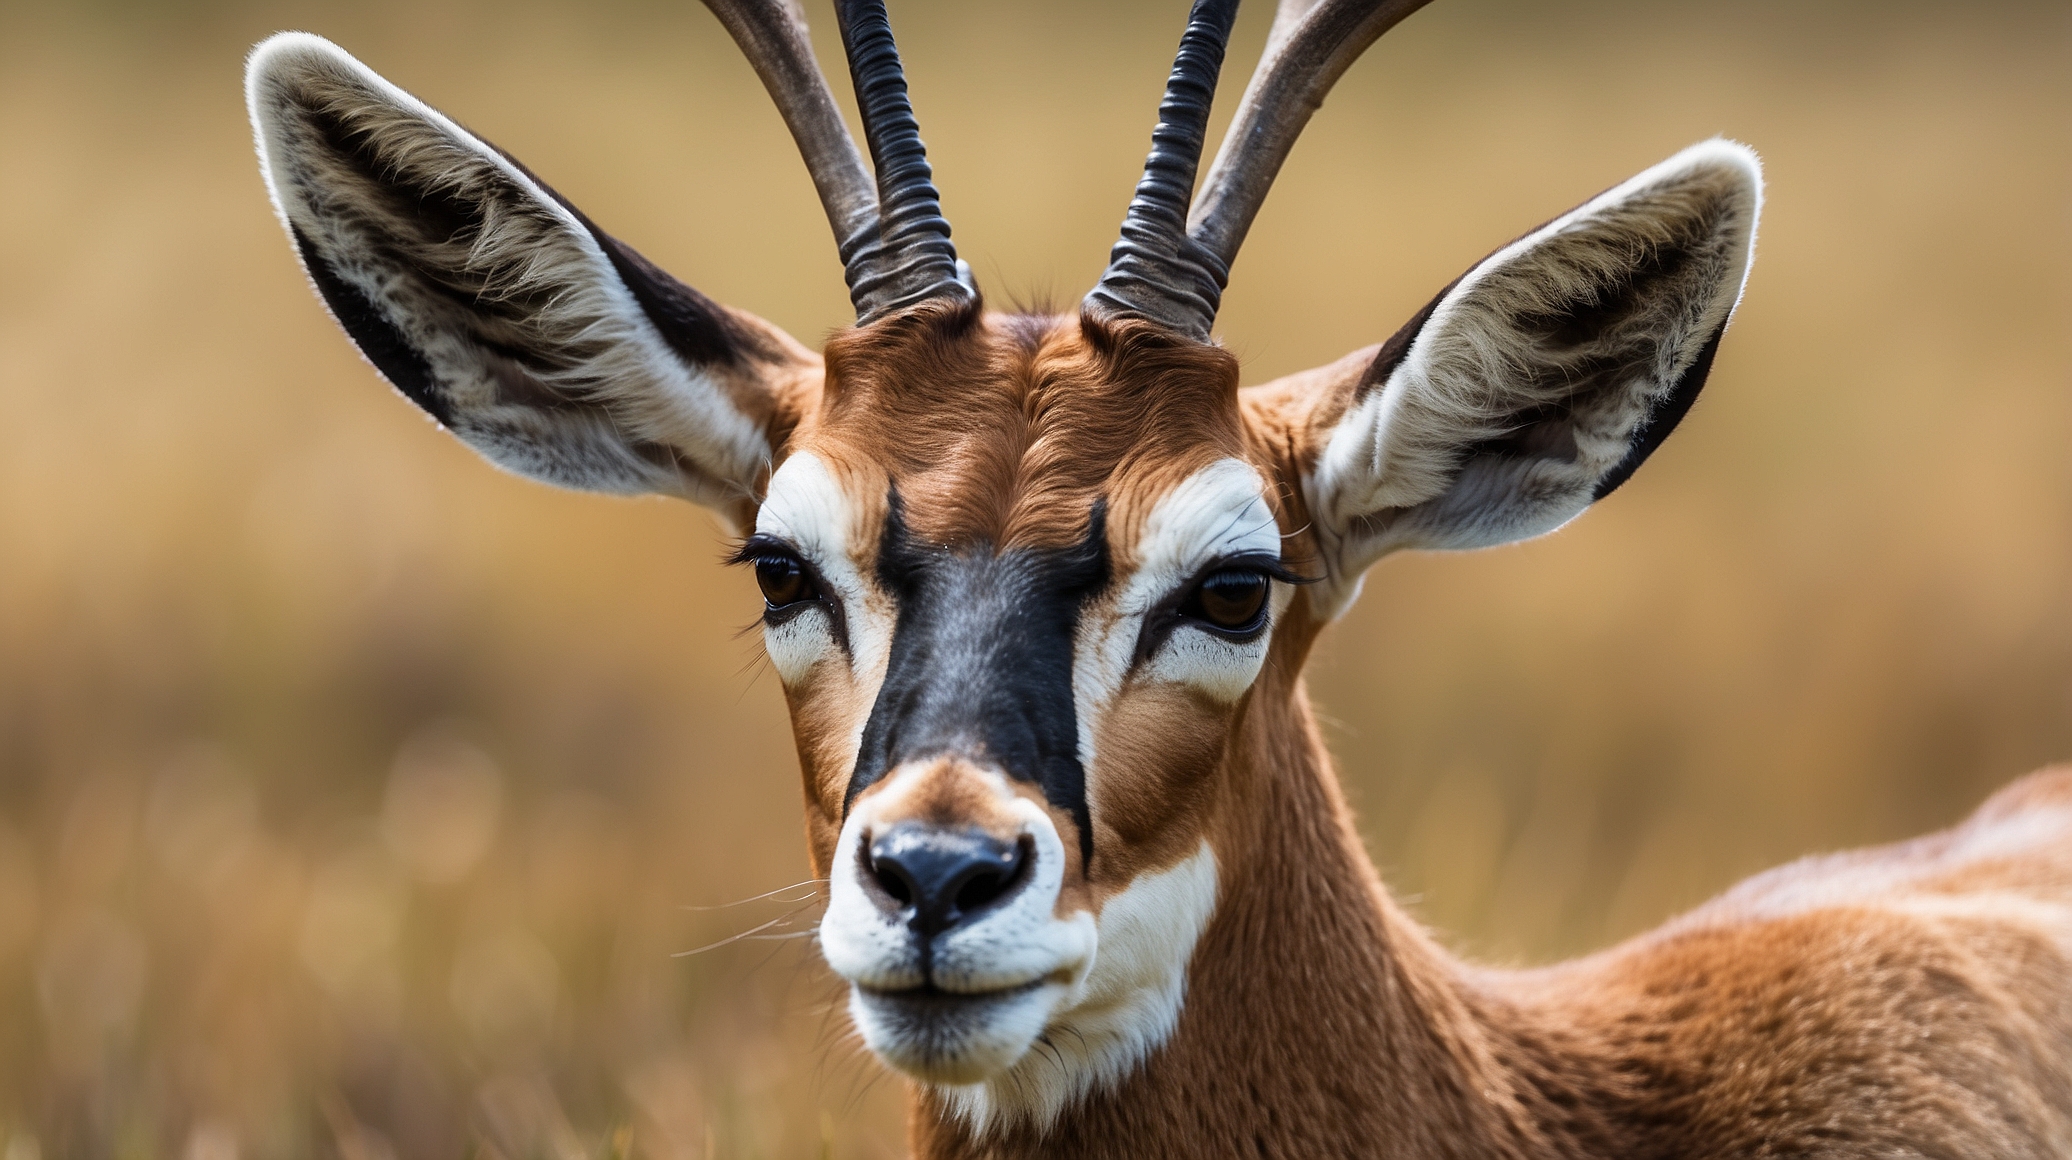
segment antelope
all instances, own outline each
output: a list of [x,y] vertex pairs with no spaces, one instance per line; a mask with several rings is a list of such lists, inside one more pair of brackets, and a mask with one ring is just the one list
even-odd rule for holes
[[1786,865],[1613,949],[1544,969],[1493,970],[1454,959],[1389,895],[1363,851],[1301,683],[1309,649],[1384,554],[1502,544],[1552,532],[1626,481],[1692,407],[1743,292],[1763,195],[1757,156],[1726,139],[1697,143],[1476,262],[1388,340],[1312,370],[1240,390],[1237,360],[1211,334],[1231,262],[1303,124],[1353,59],[1424,0],[1281,0],[1263,57],[1198,192],[1195,177],[1236,0],[1193,2],[1144,167],[1104,275],[1072,314],[989,313],[943,217],[882,0],[836,4],[871,164],[867,169],[813,56],[802,15],[782,0],[707,0],[764,81],[802,152],[839,246],[857,318],[815,354],[765,321],[706,299],[610,236],[520,164],[313,35],[280,33],[250,55],[246,89],[262,172],[309,282],[364,357],[405,397],[499,468],[569,488],[686,497],[730,523],[763,595],[762,635],[794,722],[811,864],[829,885],[818,942],[868,1050],[909,1079],[910,1139],[922,1157],[1118,1156],[1453,1157],[2061,1156],[2072,1154],[2072,767],[2017,781],[1952,830],[1896,845]]

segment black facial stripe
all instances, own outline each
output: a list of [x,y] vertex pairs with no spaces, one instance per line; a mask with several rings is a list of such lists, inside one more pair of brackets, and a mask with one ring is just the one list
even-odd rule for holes
[[897,602],[898,612],[884,681],[867,722],[844,805],[901,763],[941,755],[981,757],[1012,778],[1038,786],[1049,803],[1071,814],[1078,826],[1083,866],[1092,857],[1092,833],[1072,688],[1074,642],[1084,601],[1107,587],[1110,576],[1102,505],[1095,505],[1086,539],[1069,550],[992,552],[985,544],[959,551],[920,542],[907,533],[896,491],[892,496],[877,567],[878,580]]

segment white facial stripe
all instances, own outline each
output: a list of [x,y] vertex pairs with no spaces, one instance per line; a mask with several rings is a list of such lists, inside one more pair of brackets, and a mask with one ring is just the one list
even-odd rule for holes
[[1217,864],[1206,841],[1188,859],[1164,871],[1143,875],[1104,904],[1097,926],[1099,952],[1093,968],[1048,1023],[1050,1051],[1027,1053],[1009,1070],[982,1083],[946,1089],[951,1108],[981,1134],[1020,1122],[1043,1129],[1086,1093],[1119,1081],[1169,1038],[1176,1027],[1186,992],[1188,962],[1214,910],[1218,892]]
[[1129,591],[1144,603],[1137,613],[1192,572],[1215,558],[1248,553],[1279,554],[1280,538],[1276,520],[1264,497],[1264,482],[1252,466],[1234,457],[1213,462],[1185,479],[1152,508],[1137,545],[1138,568]]
[[[792,545],[814,566],[833,597],[842,603],[850,645],[852,670],[860,680],[867,674],[882,675],[889,652],[895,613],[864,579],[853,553],[857,518],[853,502],[824,462],[809,452],[792,455],[772,476],[756,520],[756,532],[778,538]],[[838,652],[829,616],[818,610],[807,610],[782,624],[765,628],[765,647],[781,679],[789,686],[804,678],[813,665]]]
[[[1194,629],[1174,632],[1147,663],[1145,673],[1150,679],[1191,686],[1224,703],[1234,702],[1248,690],[1263,665],[1269,640],[1265,634],[1249,642],[1237,642]],[[1282,585],[1275,590],[1273,614],[1278,615],[1291,593]]]
[[[1280,533],[1257,470],[1240,460],[1226,457],[1198,470],[1159,501],[1147,518],[1137,548],[1138,566],[1111,601],[1088,607],[1079,626],[1074,665],[1074,689],[1081,764],[1094,769],[1094,740],[1107,707],[1129,673],[1145,614],[1207,564],[1218,558],[1254,553],[1279,556]],[[1270,633],[1250,642],[1236,642],[1183,626],[1172,633],[1145,669],[1150,678],[1190,685],[1221,701],[1233,701],[1248,688],[1263,662]],[[1275,615],[1285,606],[1288,594],[1284,586],[1275,592]]]

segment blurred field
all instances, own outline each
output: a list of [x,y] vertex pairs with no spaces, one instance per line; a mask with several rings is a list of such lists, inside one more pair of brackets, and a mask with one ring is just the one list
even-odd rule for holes
[[[318,30],[523,158],[601,222],[701,288],[813,340],[848,317],[833,247],[781,122],[715,22],[694,4],[136,4],[0,5],[0,1157],[897,1156],[899,1087],[858,1058],[809,943],[756,941],[671,957],[776,919],[783,934],[814,919],[805,890],[715,911],[806,877],[794,767],[780,697],[739,631],[757,607],[702,514],[681,506],[564,495],[492,472],[379,386],[304,289],[252,165],[237,78],[244,48],[277,27]],[[2072,751],[2072,17],[2065,5],[1578,2],[1441,0],[1355,66],[1298,149],[1236,270],[1222,329],[1256,382],[1374,342],[1488,248],[1697,138],[1724,132],[1763,151],[1771,184],[1759,262],[1704,402],[1631,487],[1556,538],[1499,552],[1387,561],[1312,669],[1372,849],[1398,889],[1466,951],[1521,962],[1568,954],[1641,929],[1775,860],[1947,824],[1998,783]],[[1138,167],[1183,3],[898,2],[894,8],[957,241],[994,299],[1073,301],[1098,272]],[[1265,5],[1242,19],[1228,102],[1264,35]]]

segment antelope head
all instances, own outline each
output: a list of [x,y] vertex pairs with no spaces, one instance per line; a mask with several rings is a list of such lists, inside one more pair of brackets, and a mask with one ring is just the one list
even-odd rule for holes
[[406,397],[497,466],[565,487],[681,496],[711,507],[743,536],[735,557],[761,585],[764,644],[788,698],[802,769],[811,861],[831,885],[819,941],[865,1043],[970,1124],[1041,1123],[1160,1051],[1179,1021],[1199,943],[1230,898],[1289,872],[1268,821],[1274,767],[1308,730],[1298,674],[1315,633],[1351,601],[1366,567],[1388,551],[1489,545],[1550,532],[1620,485],[1667,435],[1696,397],[1739,295],[1753,246],[1761,180],[1751,152],[1724,140],[1697,144],[1475,263],[1387,341],[1315,370],[1241,390],[1238,363],[1210,334],[1231,260],[1301,126],[1351,60],[1423,0],[1285,0],[1233,128],[1197,194],[1194,177],[1235,0],[1196,0],[1180,45],[1146,167],[1105,273],[1076,313],[1052,317],[988,313],[943,219],[881,2],[837,3],[873,169],[867,170],[813,60],[802,19],[780,0],[707,0],[762,75],[803,152],[841,250],[858,320],[816,355],[762,320],[704,298],[604,232],[520,164],[314,36],[282,33],[253,52],[247,93],[266,182],[312,284],[364,356]]

